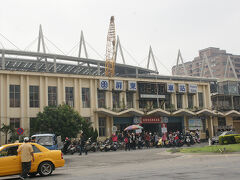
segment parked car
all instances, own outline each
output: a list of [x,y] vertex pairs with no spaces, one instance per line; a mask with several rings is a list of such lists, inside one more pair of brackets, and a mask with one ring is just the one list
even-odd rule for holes
[[62,145],[63,146],[61,141],[61,137],[59,138],[54,134],[34,134],[36,135],[32,135],[31,138],[32,141],[41,145],[45,147],[50,150],[58,150],[62,149]]
[[226,131],[222,132],[220,131],[216,133],[218,134],[217,135],[211,138],[211,144],[213,145],[217,143],[219,143],[219,136],[221,136],[233,134],[238,134],[234,131]]
[[[50,150],[36,143],[29,143],[32,145],[34,152],[34,162],[32,162],[30,173],[31,176],[34,176],[39,173],[42,176],[47,176],[51,174],[55,168],[61,167],[65,165],[65,160],[63,159],[62,152],[59,150]],[[7,144],[0,147],[0,176],[6,176],[20,174],[22,170],[21,165],[21,160],[20,153],[17,152],[18,147],[23,143],[15,143],[13,144]]]

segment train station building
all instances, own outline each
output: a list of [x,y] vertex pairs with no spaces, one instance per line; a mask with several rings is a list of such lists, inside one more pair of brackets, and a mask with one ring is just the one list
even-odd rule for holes
[[[122,64],[116,64],[116,77],[106,77],[104,74],[104,61],[51,54],[9,50],[0,50],[1,57],[0,62],[0,120],[1,124],[9,124],[16,129],[20,127],[24,129],[24,135],[28,136],[31,132],[31,127],[34,123],[35,118],[38,112],[43,111],[45,106],[54,105],[65,103],[74,108],[82,117],[91,122],[93,127],[97,129],[99,133],[99,137],[109,137],[113,132],[113,126],[118,131],[122,131],[127,125],[134,124],[141,124],[145,131],[161,133],[161,126],[164,122],[167,126],[168,131],[200,130],[203,139],[207,128],[212,136],[213,134],[213,118],[219,114],[212,110],[210,86],[211,82],[216,82],[216,79],[192,77],[168,76],[163,76],[159,75],[154,71],[148,69]],[[3,134],[1,134],[1,142],[3,142]],[[67,61],[72,63],[65,63]]]

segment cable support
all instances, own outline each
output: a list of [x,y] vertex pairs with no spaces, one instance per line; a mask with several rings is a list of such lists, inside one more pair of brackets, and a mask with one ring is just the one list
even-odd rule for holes
[[50,43],[58,50],[64,55],[67,55],[59,48],[51,41],[45,36],[43,37]]
[[2,34],[0,33],[1,36],[5,39],[11,44],[19,50],[21,49],[19,48],[13,43],[9,40]]
[[70,51],[68,51],[66,55],[69,55],[72,51],[73,53],[73,50],[81,43],[79,42],[75,45],[74,46]]
[[133,61],[134,59],[134,61],[137,65],[138,67],[139,65],[139,64],[136,59],[132,56],[128,50],[122,46],[122,47],[131,58]]
[[163,64],[161,62],[157,56],[155,56],[155,57],[164,68],[171,74],[171,70],[170,72],[169,69]]
[[24,52],[25,51],[29,48],[31,47],[29,46],[32,46],[38,38],[37,36],[30,44],[25,47],[27,48],[24,48]]
[[86,41],[85,41],[88,46],[99,56],[102,60],[105,60],[105,58],[101,57],[103,56],[99,54],[101,53],[99,53]]

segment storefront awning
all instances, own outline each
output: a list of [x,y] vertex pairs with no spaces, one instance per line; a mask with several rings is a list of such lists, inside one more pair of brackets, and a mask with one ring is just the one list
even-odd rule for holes
[[118,116],[118,113],[115,112],[108,109],[103,108],[99,108],[95,111],[98,113],[103,114],[109,116]]
[[173,116],[195,116],[195,113],[186,109],[181,109],[179,110],[178,110],[172,113]]
[[240,112],[239,112],[235,110],[232,110],[227,112],[226,111],[225,116],[240,117]]
[[196,115],[201,116],[199,115],[204,116],[215,116],[219,115],[215,112],[211,110],[207,109],[202,109],[204,110],[201,110],[197,112],[196,111]]
[[135,116],[140,116],[144,115],[144,112],[133,108],[131,108],[126,110],[125,110],[118,113],[116,114],[119,116],[121,116],[127,114],[131,114]]
[[151,115],[164,116],[170,116],[170,112],[164,110],[160,108],[156,109],[147,113],[147,115]]

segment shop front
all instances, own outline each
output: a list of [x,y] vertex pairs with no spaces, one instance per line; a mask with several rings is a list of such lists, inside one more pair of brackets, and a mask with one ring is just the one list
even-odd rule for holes
[[122,132],[123,132],[126,127],[133,124],[133,121],[134,117],[114,117],[113,120],[113,125],[117,127],[117,131]]

